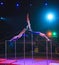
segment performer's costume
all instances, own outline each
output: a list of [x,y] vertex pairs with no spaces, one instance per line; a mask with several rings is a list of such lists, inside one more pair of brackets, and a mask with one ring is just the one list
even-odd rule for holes
[[39,35],[40,33],[41,32],[29,31],[30,33]]

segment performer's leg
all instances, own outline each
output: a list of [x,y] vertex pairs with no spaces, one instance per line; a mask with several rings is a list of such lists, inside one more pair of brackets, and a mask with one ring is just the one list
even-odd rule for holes
[[12,41],[17,40],[22,37],[22,36],[26,31],[28,28],[28,26],[25,26],[27,27],[23,29],[19,34],[15,36],[11,39],[9,40]]
[[17,35],[15,36],[11,39],[8,41],[14,41],[20,38],[18,38],[18,35]]

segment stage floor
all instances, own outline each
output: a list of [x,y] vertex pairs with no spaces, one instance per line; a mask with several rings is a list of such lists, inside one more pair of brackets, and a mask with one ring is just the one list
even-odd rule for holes
[[59,65],[59,60],[50,60],[39,58],[33,59],[29,58],[23,59],[8,59],[0,58],[0,65]]

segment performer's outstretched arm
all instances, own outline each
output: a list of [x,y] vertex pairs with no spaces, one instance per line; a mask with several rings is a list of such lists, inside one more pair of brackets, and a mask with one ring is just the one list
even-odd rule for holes
[[26,28],[23,29],[19,34],[15,36],[11,39],[9,40],[12,41],[16,40],[20,38],[21,38],[24,33],[25,33],[28,28],[28,24],[26,27]]
[[45,34],[40,32],[39,35],[46,38],[47,41],[51,41],[50,40]]

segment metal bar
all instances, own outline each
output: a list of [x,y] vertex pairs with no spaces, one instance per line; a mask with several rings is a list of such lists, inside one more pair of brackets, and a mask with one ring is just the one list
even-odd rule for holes
[[48,62],[48,41],[46,39],[46,55],[47,61],[47,65],[49,65]]
[[16,40],[15,42],[15,60],[16,58]]
[[5,57],[7,60],[7,40],[5,40]]
[[33,34],[31,32],[31,37],[32,49],[32,63],[33,61]]
[[25,65],[25,32],[24,34],[24,65]]
[[52,59],[52,41],[50,41],[50,45],[51,51],[51,61]]

